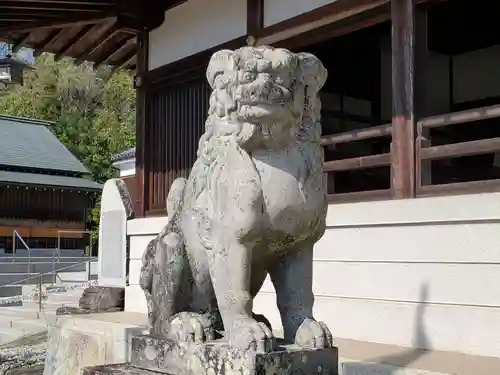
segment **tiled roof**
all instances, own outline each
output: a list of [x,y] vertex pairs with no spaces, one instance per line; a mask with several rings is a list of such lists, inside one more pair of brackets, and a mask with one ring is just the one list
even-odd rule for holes
[[86,190],[102,190],[103,185],[93,181],[82,178],[73,177],[56,175],[51,175],[36,173],[30,173],[6,171],[0,171],[0,184],[11,183],[16,184],[41,186],[52,187],[62,187]]
[[135,147],[130,148],[112,157],[112,161],[115,162],[123,161],[124,160],[131,159],[135,157],[135,153],[136,151]]
[[6,116],[0,115],[0,166],[11,166],[21,168],[28,168],[70,172],[77,173],[90,173],[87,169],[57,138],[49,129],[50,123],[37,120]]

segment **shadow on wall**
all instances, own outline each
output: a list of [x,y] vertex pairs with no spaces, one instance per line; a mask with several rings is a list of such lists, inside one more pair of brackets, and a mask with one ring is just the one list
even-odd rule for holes
[[396,375],[400,373],[399,368],[409,366],[429,351],[419,348],[429,348],[431,347],[424,325],[424,316],[428,298],[428,284],[423,284],[420,289],[420,294],[419,301],[416,308],[415,321],[412,348],[404,350],[396,354],[366,360],[361,363],[346,363],[342,364],[341,375]]

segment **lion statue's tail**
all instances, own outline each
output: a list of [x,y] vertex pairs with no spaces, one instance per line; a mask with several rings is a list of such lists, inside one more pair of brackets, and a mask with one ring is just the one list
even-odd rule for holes
[[185,178],[176,178],[173,182],[170,188],[167,198],[166,202],[167,214],[169,217],[169,222],[181,212],[184,196],[184,192],[186,187],[187,181]]
[[177,178],[172,184],[166,202],[168,219],[167,223],[157,237],[150,241],[142,257],[142,264],[140,273],[139,284],[141,288],[145,293],[148,303],[149,314],[151,315],[153,308],[152,309],[153,278],[155,274],[154,269],[154,260],[157,250],[157,244],[163,237],[172,232],[178,231],[177,222],[178,216],[182,209],[185,188],[187,183],[187,180],[183,178]]

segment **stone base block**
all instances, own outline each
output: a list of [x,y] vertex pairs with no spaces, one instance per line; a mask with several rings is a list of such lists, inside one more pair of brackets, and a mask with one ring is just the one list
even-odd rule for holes
[[93,286],[84,290],[79,302],[79,308],[85,310],[91,310],[98,313],[112,310],[116,311],[117,309],[123,312],[124,306],[124,294],[125,288],[117,287]]
[[124,298],[125,288],[100,286],[93,286],[85,289],[79,301],[79,307],[72,307],[64,306],[57,309],[56,314],[59,315],[81,315],[97,313],[115,312],[124,311]]
[[159,373],[157,372],[137,368],[127,363],[122,364],[118,364],[99,366],[92,367],[88,367],[83,370],[82,375],[159,375]]
[[56,315],[82,315],[98,313],[103,313],[118,312],[123,311],[123,309],[117,308],[111,308],[104,311],[100,311],[98,312],[91,310],[86,309],[82,309],[78,307],[63,306],[56,309]]
[[49,327],[46,359],[45,364],[44,375],[81,375],[82,369],[88,366],[110,365],[116,363],[123,363],[131,360],[131,339],[136,335],[144,333],[147,329],[147,316],[139,314],[130,314],[122,312],[117,313],[95,314],[68,316],[60,316],[55,325]]
[[132,338],[132,353],[131,364],[135,367],[173,375],[216,375],[231,374],[254,375],[304,375],[338,375],[338,348],[318,349],[306,349],[293,345],[279,343],[275,351],[268,353],[256,353],[243,351],[232,348],[223,339],[200,345],[189,345],[147,335]]

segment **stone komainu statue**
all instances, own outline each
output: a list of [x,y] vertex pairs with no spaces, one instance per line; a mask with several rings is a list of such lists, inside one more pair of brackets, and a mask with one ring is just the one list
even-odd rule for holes
[[212,55],[206,75],[212,90],[205,132],[199,142],[198,156],[188,179],[177,179],[172,185],[167,201],[169,220],[165,228],[148,246],[143,257],[140,284],[148,300],[151,333],[178,340],[198,343],[214,339],[221,330],[235,348],[270,351],[274,341],[267,319],[252,314],[252,302],[268,274],[274,284],[286,340],[308,348],[330,347],[333,343],[330,332],[324,323],[314,320],[312,312],[314,299],[312,285],[313,246],[324,233],[327,205],[322,169],[323,154],[319,141],[321,133],[319,91],[326,81],[327,73],[321,62],[314,56],[306,53],[295,54],[287,50],[263,46],[220,51]]

